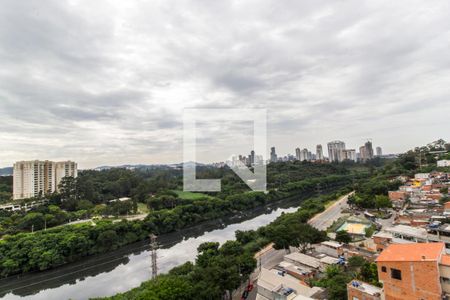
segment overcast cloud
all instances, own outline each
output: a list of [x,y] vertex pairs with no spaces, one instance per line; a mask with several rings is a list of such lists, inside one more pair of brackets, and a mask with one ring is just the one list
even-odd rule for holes
[[[349,148],[357,148],[368,138],[372,138],[375,146],[382,146],[385,153],[395,153],[441,138],[450,139],[450,1],[210,1],[79,1],[5,0],[0,5],[0,166],[9,166],[18,159],[70,159],[78,161],[82,168],[130,163],[162,163],[179,162],[182,158],[182,112],[184,107],[239,108],[268,108],[269,145],[275,145],[280,154],[293,153],[296,147],[311,148],[335,139],[344,140]],[[231,134],[203,140],[200,161],[216,161],[225,159],[215,140],[225,141]],[[243,134],[248,132],[240,126],[227,126]]]

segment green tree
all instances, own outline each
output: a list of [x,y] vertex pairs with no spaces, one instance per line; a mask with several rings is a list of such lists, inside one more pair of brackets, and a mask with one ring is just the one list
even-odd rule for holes
[[352,240],[351,236],[350,235],[347,231],[343,230],[339,230],[341,231],[336,232],[336,236],[335,240],[338,242],[346,244],[350,243]]
[[375,198],[375,205],[378,210],[384,208],[388,208],[392,207],[392,203],[389,198],[388,196],[382,195],[376,195]]

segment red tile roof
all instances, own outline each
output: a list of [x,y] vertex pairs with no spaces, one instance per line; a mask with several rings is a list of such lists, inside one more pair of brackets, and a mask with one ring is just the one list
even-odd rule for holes
[[445,254],[445,255],[442,256],[441,261],[440,263],[444,265],[450,266],[450,255]]
[[414,243],[412,244],[392,244],[387,247],[379,256],[376,261],[378,262],[399,261],[411,261],[438,260],[441,255],[444,251],[445,247],[445,243]]

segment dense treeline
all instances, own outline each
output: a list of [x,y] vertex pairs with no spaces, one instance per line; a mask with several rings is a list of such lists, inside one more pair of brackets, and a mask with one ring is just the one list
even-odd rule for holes
[[44,270],[68,263],[76,261],[83,257],[90,255],[108,252],[124,245],[144,239],[148,236],[148,230],[143,222],[131,222],[123,221],[115,223],[108,221],[101,221],[94,226],[88,225],[65,226],[43,231],[32,233],[22,233],[6,237],[0,241],[0,274],[4,276],[31,271]]
[[369,209],[378,208],[376,209],[391,207],[391,202],[388,197],[388,192],[397,190],[402,183],[398,180],[392,179],[387,179],[382,176],[378,176],[365,181],[359,183],[355,185],[355,194],[349,197],[348,203],[351,205],[362,208],[371,208]]
[[327,190],[334,189],[338,189],[344,186],[352,184],[353,176],[345,175],[339,176],[333,175],[320,178],[304,180],[285,189],[283,188],[277,191],[271,191],[267,194],[260,192],[247,192],[229,196],[224,199],[214,198],[191,200],[184,200],[182,205],[175,206],[173,209],[163,209],[150,212],[146,219],[146,221],[152,232],[159,234],[181,229],[187,226],[229,215],[233,213],[239,212],[258,207],[290,197],[296,196],[300,199],[304,199],[314,194],[317,190],[318,184]]
[[[79,171],[79,176],[71,182],[67,182],[69,195],[42,195],[51,199],[69,198],[88,201],[94,204],[101,204],[113,199],[124,197],[132,197],[143,203],[152,195],[165,190],[182,189],[182,170],[167,167],[149,168],[142,167],[132,170],[121,168],[113,168],[99,171],[95,170],[87,170]],[[271,163],[267,167],[267,174],[268,190],[276,189],[290,182],[296,182],[308,179],[331,175],[349,175],[353,167],[345,164],[317,164],[309,162],[290,161],[286,162]],[[228,196],[251,190],[229,167],[217,168],[206,166],[197,166],[197,178],[221,179],[222,185],[221,192],[208,194],[223,199]],[[5,197],[10,199],[12,188],[12,177],[0,177],[0,198],[2,192],[6,192]],[[76,209],[72,204],[71,210]]]
[[[385,166],[382,171],[386,175],[403,175],[412,176],[418,172],[428,172],[436,170],[436,161],[439,159],[450,159],[450,154],[444,151],[450,152],[450,144],[441,139],[424,146],[415,148],[402,154],[395,160]],[[446,171],[450,171],[448,168]]]
[[12,184],[13,180],[12,176],[0,176],[0,203],[8,201],[12,196]]

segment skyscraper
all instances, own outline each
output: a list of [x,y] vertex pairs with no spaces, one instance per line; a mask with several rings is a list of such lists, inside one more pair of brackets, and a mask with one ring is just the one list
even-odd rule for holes
[[270,160],[272,162],[276,162],[277,160],[277,155],[275,149],[275,147],[271,147]]
[[376,155],[378,156],[382,156],[382,148],[380,147],[376,147]]
[[77,177],[77,163],[69,161],[63,162],[41,161],[35,160],[37,161],[22,161],[14,163],[13,172],[13,200],[35,197],[58,191],[58,187],[63,177]]
[[356,153],[355,149],[347,149],[343,151],[345,161],[346,160],[357,161],[356,154]]
[[332,162],[342,162],[344,159],[343,151],[345,150],[345,143],[342,141],[332,141],[327,144],[328,148],[329,160]]
[[316,160],[322,160],[324,159],[323,155],[323,151],[322,144],[321,146],[320,144],[316,146]]
[[299,160],[300,160],[300,152],[301,152],[300,148],[296,148],[295,151],[296,155],[296,159]]
[[365,143],[366,159],[373,159],[374,155],[374,153],[372,143],[371,141],[368,141]]
[[308,151],[306,148],[302,150],[301,149],[300,156],[300,160],[302,161],[306,161],[304,160],[308,161],[309,160]]

